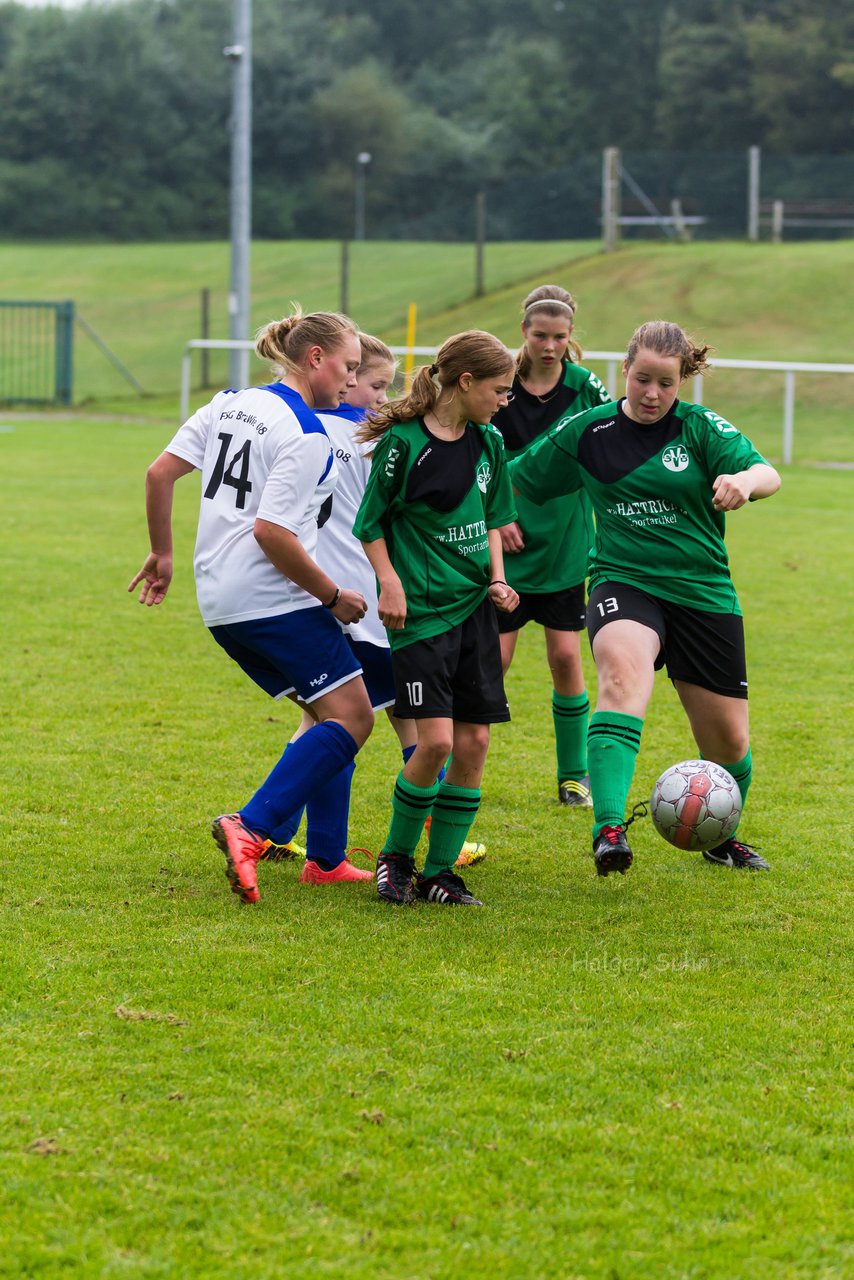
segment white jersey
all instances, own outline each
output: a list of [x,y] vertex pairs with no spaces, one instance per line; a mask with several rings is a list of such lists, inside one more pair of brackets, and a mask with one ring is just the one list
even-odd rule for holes
[[317,548],[317,561],[335,582],[358,591],[364,596],[368,606],[367,613],[359,623],[344,626],[351,639],[389,648],[388,634],[379,618],[376,577],[359,541],[353,534],[353,527],[370,472],[372,443],[358,443],[354,438],[357,427],[365,418],[364,411],[343,406],[339,412],[322,411],[319,415],[332,445],[338,474],[330,515],[320,531]]
[[319,515],[335,484],[337,472],[329,439],[317,415],[306,406],[299,394],[279,382],[267,386],[220,393],[182,426],[166,449],[202,471],[202,492],[194,564],[198,603],[205,623],[210,626],[275,616],[318,605],[319,601],[285,576],[264,554],[253,535],[257,517],[286,529],[295,535],[308,555],[315,559]]

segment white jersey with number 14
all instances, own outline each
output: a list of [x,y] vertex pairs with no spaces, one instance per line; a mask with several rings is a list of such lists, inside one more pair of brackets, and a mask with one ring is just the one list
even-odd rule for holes
[[297,393],[277,382],[268,386],[221,393],[192,416],[179,430],[166,449],[202,471],[202,489],[194,565],[198,602],[205,623],[210,626],[275,616],[318,605],[318,600],[281,573],[264,554],[253,535],[256,518],[284,527],[296,536],[309,556],[315,557],[320,510],[335,486],[337,472],[330,443],[322,424]]

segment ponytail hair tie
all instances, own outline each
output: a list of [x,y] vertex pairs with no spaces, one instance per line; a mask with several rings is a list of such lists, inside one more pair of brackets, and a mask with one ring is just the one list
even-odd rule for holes
[[435,377],[438,372],[438,364],[434,362],[430,365],[429,372],[431,377]]

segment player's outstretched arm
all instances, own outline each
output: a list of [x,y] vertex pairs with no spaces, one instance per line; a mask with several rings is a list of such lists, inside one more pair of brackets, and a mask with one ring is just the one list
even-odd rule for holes
[[173,569],[172,531],[172,512],[174,485],[177,480],[195,469],[192,464],[165,450],[150,466],[146,475],[146,509],[151,549],[142,566],[128,586],[128,592],[132,592],[140,584],[139,602],[149,606],[161,604],[171,584]]
[[766,463],[757,463],[740,473],[719,475],[713,483],[713,504],[716,511],[735,511],[749,501],[771,496],[780,488],[781,478],[775,468]]

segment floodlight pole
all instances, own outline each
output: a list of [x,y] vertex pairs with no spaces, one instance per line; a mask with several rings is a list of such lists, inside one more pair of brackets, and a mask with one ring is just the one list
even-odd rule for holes
[[366,170],[372,158],[371,153],[362,150],[356,157],[355,211],[354,230],[354,240],[361,241],[365,239],[366,176]]
[[[252,57],[252,0],[234,0],[233,17],[234,43],[223,50],[223,54],[232,64],[231,171],[230,203],[231,269],[229,301],[229,335],[232,340],[246,340],[249,328],[249,268],[251,233],[251,145],[252,123],[251,87]],[[248,385],[248,351],[234,349],[230,352],[229,379],[232,387],[239,388]]]

